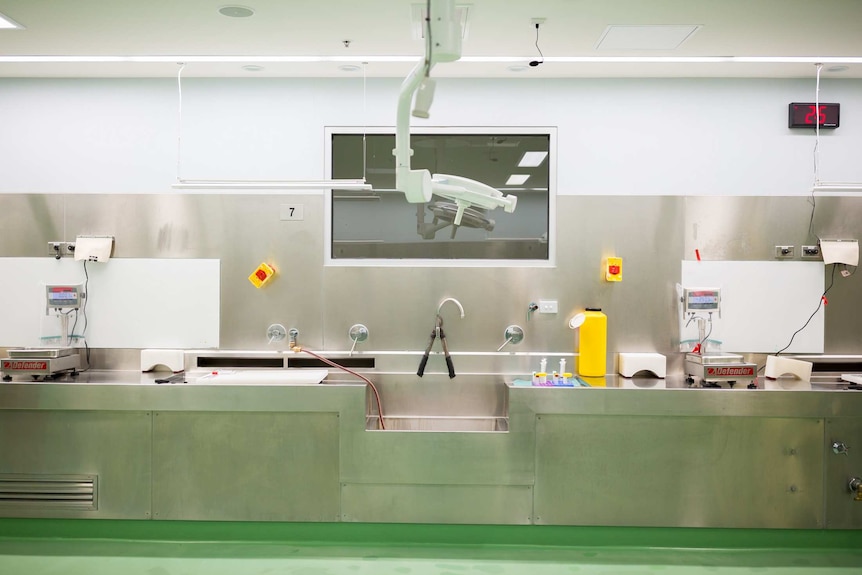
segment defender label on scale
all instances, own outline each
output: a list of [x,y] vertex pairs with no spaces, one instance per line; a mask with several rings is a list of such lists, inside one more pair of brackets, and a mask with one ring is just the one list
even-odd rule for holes
[[755,375],[753,367],[707,367],[707,376],[753,376]]
[[47,362],[43,361],[4,361],[2,365],[4,370],[10,369],[19,370],[43,370],[47,369]]

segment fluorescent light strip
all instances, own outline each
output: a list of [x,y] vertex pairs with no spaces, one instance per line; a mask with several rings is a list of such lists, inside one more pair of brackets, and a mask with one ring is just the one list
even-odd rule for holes
[[540,166],[549,153],[546,151],[529,151],[525,152],[518,164],[518,167],[536,167]]
[[320,63],[324,62],[341,63],[369,62],[380,63],[415,63],[420,56],[247,56],[198,56],[186,55],[164,56],[102,56],[98,55],[82,56],[67,56],[29,55],[9,56],[0,56],[0,63],[175,63],[302,63]]
[[512,174],[508,179],[505,185],[508,186],[518,186],[522,185],[529,179],[530,175],[526,174]]
[[291,181],[287,180],[282,181],[276,180],[185,180],[181,179],[172,185],[172,189],[328,189],[351,190],[371,190],[372,186],[363,180],[340,179],[336,180],[311,180],[303,181],[295,180]]
[[[70,56],[48,55],[1,55],[0,63],[204,63],[321,63],[325,62],[340,63],[415,63],[420,56],[398,56],[394,55],[374,56],[288,56],[268,55],[252,56],[248,55],[238,56],[171,55],[167,56],[110,56],[90,55]],[[691,57],[639,56],[625,57],[603,56],[545,56],[544,63],[749,63],[791,64],[798,63],[862,64],[862,57],[824,56],[798,57],[769,57],[747,56]],[[466,63],[522,63],[530,60],[533,56],[464,56],[458,61]]]
[[[807,63],[852,64],[862,63],[862,57],[827,56],[785,57],[737,56],[700,56],[688,57],[666,56],[544,56],[544,63],[789,63]],[[458,61],[463,62],[498,62],[502,63],[523,62],[533,57],[512,57],[508,56],[490,57],[474,57],[464,56]]]
[[846,182],[847,183],[835,182],[820,182],[812,187],[812,192],[843,191],[855,191],[862,192],[862,183]]

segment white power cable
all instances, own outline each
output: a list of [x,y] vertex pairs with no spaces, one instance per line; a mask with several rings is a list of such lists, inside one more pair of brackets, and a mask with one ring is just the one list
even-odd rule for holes
[[185,67],[185,63],[180,63],[180,67],[177,75],[178,97],[177,131],[177,160],[176,171],[177,181],[180,182],[181,172],[181,155],[182,133],[182,73]]
[[820,108],[819,103],[820,81],[821,70],[823,65],[819,62],[816,66],[816,79],[815,102],[815,136],[816,134],[814,153],[814,185],[816,186],[820,184],[819,176],[820,168],[819,148],[820,142]]
[[819,63],[816,66],[815,114],[815,143],[813,156],[814,168],[814,181],[811,193],[810,204],[813,206],[810,214],[808,231],[809,237],[813,235],[819,241],[819,236],[812,234],[812,230],[816,205],[815,189],[820,185],[819,175],[820,163],[819,155],[820,139],[820,110],[819,105],[820,75],[823,64]]
[[362,62],[363,82],[363,126],[362,149],[363,172],[362,177],[363,181],[367,181],[367,66],[368,62]]

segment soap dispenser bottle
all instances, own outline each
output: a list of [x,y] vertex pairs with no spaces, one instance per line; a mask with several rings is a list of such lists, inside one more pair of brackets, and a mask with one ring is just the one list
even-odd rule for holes
[[583,322],[579,328],[578,362],[577,360],[578,374],[585,376],[602,376],[606,375],[607,353],[607,316],[598,308],[585,308]]

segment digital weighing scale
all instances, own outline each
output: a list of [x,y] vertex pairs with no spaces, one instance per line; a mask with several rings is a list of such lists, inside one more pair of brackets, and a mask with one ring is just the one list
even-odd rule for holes
[[[715,388],[725,384],[731,388],[740,382],[750,388],[755,386],[754,381],[757,376],[757,364],[743,362],[743,355],[720,352],[708,352],[706,348],[709,334],[706,330],[706,324],[712,325],[712,313],[720,314],[721,304],[721,288],[682,288],[681,300],[684,314],[689,317],[689,322],[698,321],[698,344],[693,351],[686,354],[685,361],[686,383],[690,386],[710,387]],[[709,318],[704,318],[700,313],[707,313]]]
[[0,361],[0,370],[3,374],[3,381],[11,381],[14,376],[31,376],[34,380],[43,379],[51,379],[66,371],[73,376],[77,375],[81,365],[78,349],[69,346],[71,335],[68,330],[69,313],[78,310],[84,295],[80,285],[46,285],[46,315],[53,311],[60,318],[62,347],[54,348],[38,348],[8,349],[8,356]]

